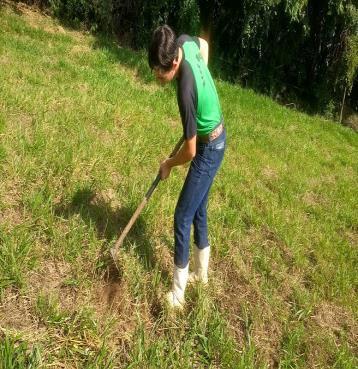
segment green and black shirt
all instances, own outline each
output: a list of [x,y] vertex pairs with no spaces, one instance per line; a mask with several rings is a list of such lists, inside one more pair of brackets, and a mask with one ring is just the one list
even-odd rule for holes
[[185,139],[191,138],[196,134],[200,136],[210,133],[223,119],[220,104],[214,83],[210,73],[200,52],[200,43],[198,37],[191,37],[187,35],[181,35],[177,40],[178,46],[183,50],[183,56],[180,67],[177,80],[177,99],[183,126],[183,131]]

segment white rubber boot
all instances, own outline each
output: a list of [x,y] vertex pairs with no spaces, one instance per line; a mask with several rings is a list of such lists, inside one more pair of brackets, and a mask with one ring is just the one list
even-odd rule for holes
[[210,254],[210,246],[207,246],[207,247],[203,249],[199,249],[195,244],[194,247],[194,268],[193,272],[190,273],[189,279],[189,283],[193,283],[200,282],[204,284],[205,286],[208,282],[208,269]]
[[174,265],[173,289],[166,295],[166,299],[170,308],[177,308],[182,309],[185,301],[184,294],[189,275],[189,264],[184,268],[180,268]]

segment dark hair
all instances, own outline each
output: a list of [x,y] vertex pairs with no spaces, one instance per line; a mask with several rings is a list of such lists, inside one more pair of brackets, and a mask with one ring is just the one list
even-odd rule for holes
[[168,72],[171,69],[173,61],[177,58],[178,54],[178,49],[176,40],[176,36],[173,30],[167,25],[164,25],[157,28],[153,33],[151,42],[149,46],[148,55],[148,62],[151,69],[158,68]]

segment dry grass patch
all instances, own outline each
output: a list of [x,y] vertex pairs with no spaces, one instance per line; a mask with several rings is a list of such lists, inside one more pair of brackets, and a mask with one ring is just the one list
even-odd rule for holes
[[[295,291],[304,289],[304,282],[302,272],[294,266],[294,256],[292,250],[272,231],[265,226],[258,229],[250,229],[240,243],[233,245],[230,253],[219,263],[215,264],[214,268],[218,285],[215,288],[215,299],[221,310],[227,318],[231,329],[239,347],[244,347],[251,338],[257,350],[257,357],[260,362],[268,364],[270,368],[276,368],[280,359],[280,352],[287,322],[291,320],[296,312],[294,297]],[[269,257],[270,274],[261,274],[256,270],[254,259],[250,245],[260,245],[262,249],[262,254]],[[276,259],[278,254],[284,262],[279,263]],[[265,292],[264,285],[269,286],[269,293]],[[270,283],[271,278],[275,278]]]
[[71,30],[62,26],[55,20],[44,11],[39,8],[35,6],[30,6],[24,3],[20,2],[16,3],[9,1],[3,0],[4,3],[9,5],[26,20],[26,23],[33,28],[42,30],[48,33],[53,34],[59,34],[68,35],[72,37],[78,41],[88,41],[89,35],[82,31]]
[[308,186],[314,189],[314,188],[318,188],[323,185],[328,186],[336,186],[337,180],[337,175],[335,174],[325,174],[327,175],[322,174],[321,176],[317,177],[313,177],[308,180]]
[[6,66],[10,64],[12,60],[11,59],[10,57],[5,54],[1,54],[3,55],[0,55],[0,64],[5,65],[6,65]]
[[326,201],[322,196],[311,191],[307,191],[303,194],[302,199],[303,203],[307,206],[315,207],[316,206],[322,206],[326,205],[327,202]]
[[85,44],[77,44],[72,47],[70,53],[75,55],[80,54],[89,53],[91,50],[90,46]]
[[279,177],[277,170],[269,166],[267,166],[263,168],[262,173],[266,179],[271,180],[277,180]]
[[356,247],[358,244],[358,230],[357,230],[353,228],[353,229],[348,230],[344,230],[343,233],[343,237],[346,238],[352,247]]
[[[30,343],[41,343],[46,349],[46,356],[50,353],[56,357],[61,357],[61,352],[67,352],[65,361],[58,362],[59,367],[73,368],[76,353],[88,351],[95,353],[101,351],[102,337],[107,337],[107,343],[111,348],[112,352],[120,352],[124,355],[128,352],[137,323],[137,315],[134,314],[136,303],[132,300],[130,291],[127,283],[116,271],[109,270],[98,279],[87,280],[84,284],[72,285],[72,268],[70,264],[63,262],[46,261],[35,271],[28,276],[28,288],[26,292],[22,293],[11,288],[7,289],[0,303],[0,329],[5,334],[19,335]],[[146,320],[150,322],[150,315],[149,308],[144,309],[144,304],[141,309]],[[93,314],[88,315],[92,310]]]
[[2,295],[0,305],[0,326],[2,331],[16,332],[20,331],[23,332],[27,335],[34,335],[34,332],[38,330],[38,319],[34,316],[32,302],[29,296],[20,294],[18,290],[9,288]]
[[11,180],[10,178],[1,183],[0,184],[0,193],[1,203],[3,204],[0,208],[0,225],[7,225],[7,228],[12,228],[22,223],[26,218],[23,207],[21,204],[21,190],[22,184],[20,178],[15,178],[13,176]]
[[279,311],[280,307],[273,308],[263,295],[260,289],[258,279],[251,267],[243,261],[239,264],[233,260],[227,259],[219,265],[215,267],[218,280],[220,280],[220,286],[216,289],[215,298],[216,302],[229,321],[229,326],[238,344],[238,346],[242,348],[252,340],[258,351],[257,353],[259,361],[268,363],[271,368],[275,367],[279,356],[280,341],[282,337],[283,331],[282,323],[277,319],[277,313],[283,314],[283,311]]
[[[46,335],[46,328],[40,322],[38,317],[35,312],[35,308],[37,296],[41,293],[48,295],[53,295],[60,290],[64,280],[68,274],[69,266],[63,263],[46,262],[35,271],[30,272],[28,276],[27,289],[22,292],[13,288],[9,288],[5,291],[0,303],[0,323],[2,330],[16,333],[20,333],[27,338],[30,342],[41,341]],[[69,297],[67,293],[60,296],[61,303],[65,306],[76,306],[75,302],[68,303]]]
[[22,223],[25,219],[24,210],[21,204],[21,195],[20,188],[21,184],[15,180],[11,183],[8,179],[7,181],[1,183],[0,190],[1,201],[4,205],[1,207],[0,218],[0,224],[3,225],[7,224],[11,228]]
[[308,368],[322,368],[334,367],[337,359],[337,351],[342,348],[342,344],[346,341],[354,356],[358,357],[358,328],[357,319],[354,318],[353,314],[344,308],[328,302],[323,302],[317,305],[309,319],[306,323],[306,333],[305,342],[307,359],[306,363]]
[[34,119],[30,114],[22,112],[10,114],[7,123],[10,135],[9,139],[16,139],[16,136],[19,135],[23,136],[26,140],[30,141],[33,139]]
[[[278,250],[278,251],[288,267],[292,266],[294,259],[294,255],[291,249],[283,240],[279,238],[277,234],[266,226],[262,226],[258,232],[253,231],[251,234],[256,233],[256,238],[258,234],[261,239],[260,242],[264,248],[274,250]],[[252,237],[250,235],[249,239]]]
[[163,242],[158,238],[154,236],[154,241],[153,248],[155,251],[155,259],[159,269],[161,270],[164,275],[170,275],[173,271],[173,255],[168,246],[165,242]]
[[327,334],[335,340],[337,345],[339,345],[339,339],[342,334],[347,334],[348,341],[355,353],[358,354],[358,324],[357,319],[354,318],[353,314],[342,307],[335,305],[331,303],[324,302],[317,306],[312,317],[312,322],[325,331],[326,335]]
[[96,206],[96,205],[100,206],[102,204],[107,204],[107,205],[111,210],[115,212],[117,210],[121,207],[121,202],[119,201],[115,190],[111,188],[110,188],[103,190],[98,193],[96,193],[89,203]]
[[19,225],[23,223],[24,220],[23,211],[21,207],[6,207],[5,209],[1,209],[0,216],[0,225],[6,227],[4,228],[10,229]]
[[36,295],[40,292],[47,294],[49,294],[59,289],[64,285],[64,281],[71,275],[71,265],[63,261],[42,260],[44,261],[42,263],[37,270],[31,273],[31,276],[29,276],[29,285],[33,293],[31,294]]

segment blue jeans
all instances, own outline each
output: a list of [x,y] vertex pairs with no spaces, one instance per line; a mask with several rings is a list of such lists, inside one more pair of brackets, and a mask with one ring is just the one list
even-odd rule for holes
[[196,155],[192,161],[184,184],[175,210],[174,221],[174,234],[175,246],[174,261],[176,266],[182,268],[186,267],[189,261],[189,251],[191,223],[194,227],[194,241],[198,248],[202,249],[209,246],[207,220],[207,207],[209,192],[215,176],[223,159],[226,143],[226,133],[225,128],[221,135],[209,143],[197,143]]

